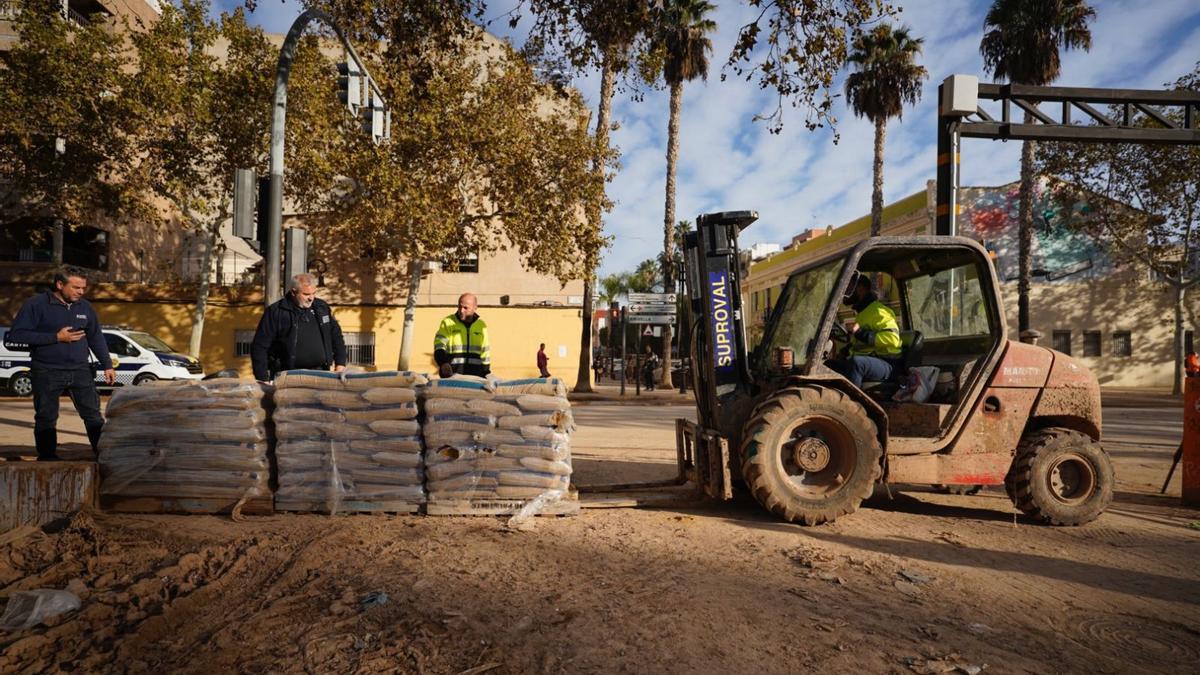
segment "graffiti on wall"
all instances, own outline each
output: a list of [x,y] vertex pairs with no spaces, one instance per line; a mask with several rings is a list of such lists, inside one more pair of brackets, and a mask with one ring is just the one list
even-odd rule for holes
[[[1032,267],[1034,279],[1046,282],[1063,282],[1078,281],[1105,276],[1112,272],[1113,264],[1107,252],[1078,227],[1090,210],[1086,203],[1077,201],[1068,203],[1058,198],[1044,181],[1036,181],[1033,199]],[[999,275],[1003,281],[1016,280],[1018,275],[1018,257],[1019,183],[993,188],[964,188],[961,194],[961,215],[959,219],[959,234],[978,240],[995,256]]]

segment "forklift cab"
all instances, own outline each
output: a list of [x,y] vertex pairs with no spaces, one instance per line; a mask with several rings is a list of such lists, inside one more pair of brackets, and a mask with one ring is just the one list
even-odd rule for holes
[[[755,351],[753,369],[760,379],[770,381],[796,376],[841,378],[830,365],[849,341],[844,324],[855,317],[854,309],[842,303],[843,295],[860,274],[868,276],[880,301],[896,313],[903,348],[892,378],[883,382],[863,382],[862,393],[888,412],[888,436],[939,437],[949,426],[983,375],[999,357],[1007,336],[994,269],[987,252],[974,241],[958,238],[919,236],[898,238],[869,238],[847,254],[843,252],[791,274],[764,330],[762,342]],[[904,381],[908,369],[920,366],[933,367],[938,371],[936,392],[925,403],[903,406],[892,399]],[[933,406],[937,409],[912,410],[913,405]]]

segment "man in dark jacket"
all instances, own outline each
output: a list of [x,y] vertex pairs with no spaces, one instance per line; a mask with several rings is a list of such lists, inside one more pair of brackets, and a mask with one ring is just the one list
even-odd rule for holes
[[251,347],[251,360],[255,378],[261,381],[271,381],[281,372],[296,369],[311,369],[328,370],[332,364],[336,373],[345,370],[347,352],[340,326],[332,315],[329,305],[316,297],[316,280],[311,274],[299,274],[292,278],[289,292],[284,298],[268,307],[260,320]]
[[76,267],[64,267],[55,274],[52,290],[28,299],[16,315],[6,342],[29,346],[30,352],[35,413],[34,436],[39,461],[58,460],[56,426],[61,395],[67,391],[84,423],[93,451],[98,453],[98,443],[104,422],[88,354],[90,349],[99,362],[108,384],[114,384],[115,373],[98,318],[89,303],[83,299],[88,283],[86,272]]

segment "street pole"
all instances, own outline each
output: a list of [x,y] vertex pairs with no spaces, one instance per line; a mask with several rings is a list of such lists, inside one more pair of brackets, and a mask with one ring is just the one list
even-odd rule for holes
[[626,342],[626,322],[625,318],[626,308],[621,306],[620,313],[621,349],[621,378],[620,395],[624,397],[627,375]]
[[[282,209],[287,93],[287,85],[300,38],[311,21],[315,19],[327,24],[337,35],[350,57],[359,65],[363,75],[367,75],[365,68],[342,29],[335,23],[331,15],[321,10],[309,9],[302,13],[293,23],[280,50],[273,96],[270,141],[270,160],[268,194],[267,240],[265,244],[264,272],[264,287],[265,304],[269,306],[282,298],[281,267]],[[378,96],[379,102],[383,102],[382,96]]]
[[640,396],[641,382],[641,363],[640,359],[642,339],[640,335],[640,327],[639,330],[639,338],[635,345],[635,395]]

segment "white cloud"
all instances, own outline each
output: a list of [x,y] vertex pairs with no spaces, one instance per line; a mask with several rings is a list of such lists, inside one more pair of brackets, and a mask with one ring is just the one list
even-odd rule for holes
[[[835,108],[841,140],[834,146],[830,130],[806,131],[802,111],[786,108],[784,132],[774,136],[752,116],[773,110],[774,98],[731,73],[723,83],[719,76],[739,28],[754,16],[744,2],[725,1],[719,5],[709,81],[688,83],[685,90],[677,184],[677,218],[690,219],[707,210],[755,209],[762,220],[747,232],[747,242],[784,242],[805,228],[841,224],[870,212],[873,130],[870,124],[849,114],[840,98]],[[1200,38],[1200,4],[1193,0],[1096,0],[1092,51],[1064,53],[1061,86],[1157,88],[1194,67]],[[885,201],[893,201],[923,188],[935,173],[936,143],[935,107],[937,85],[950,73],[974,73],[986,80],[978,47],[989,2],[985,0],[922,0],[905,2],[899,19],[925,40],[922,62],[931,73],[920,102],[888,125],[885,173]],[[658,253],[662,240],[668,94],[650,89],[639,102],[623,91],[614,98],[614,120],[621,125],[611,138],[622,150],[622,169],[610,185],[610,196],[618,203],[604,224],[616,241],[602,263],[601,273],[625,270]],[[969,140],[963,143],[962,185],[998,185],[1017,179],[1020,144]],[[262,0],[250,19],[275,32],[284,32],[301,9],[291,0]],[[573,82],[594,108],[598,95],[599,75],[591,72]],[[490,28],[519,42],[528,30],[528,19],[513,31],[498,23]],[[221,0],[220,7],[239,6],[238,0]]]

